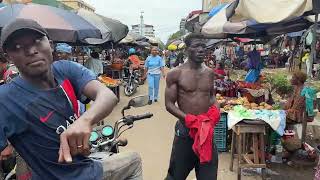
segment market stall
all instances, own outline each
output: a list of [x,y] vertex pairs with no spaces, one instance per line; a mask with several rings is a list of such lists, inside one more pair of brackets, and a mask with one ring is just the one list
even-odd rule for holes
[[[280,105],[281,103],[279,98],[275,99],[271,96],[275,94],[270,84],[264,83],[268,77],[260,76],[260,80],[254,83],[249,83],[237,80],[235,86],[236,96],[228,94],[232,86],[232,81],[218,80],[215,84],[219,93],[216,97],[222,108],[221,120],[215,129],[215,141],[216,145],[220,151],[226,151],[231,150],[231,157],[230,170],[233,170],[233,161],[235,152],[237,151],[238,157],[238,179],[241,179],[242,169],[246,170],[249,168],[260,169],[265,177],[267,165],[271,163],[276,163],[307,164],[315,164],[314,155],[310,155],[308,148],[309,144],[303,143],[306,132],[306,121],[303,117],[300,124],[302,128],[293,130],[288,130],[286,124],[286,112]],[[282,93],[282,95],[291,92],[287,91]],[[284,86],[287,82],[282,81]],[[300,147],[305,146],[304,149]]]

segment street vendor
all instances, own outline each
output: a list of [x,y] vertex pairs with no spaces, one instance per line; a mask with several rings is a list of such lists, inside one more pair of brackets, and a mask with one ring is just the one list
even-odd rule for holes
[[[217,150],[214,144],[213,137],[213,129],[220,118],[220,112],[216,105],[213,85],[209,83],[214,81],[214,75],[213,70],[204,65],[205,51],[205,44],[203,40],[203,36],[195,34],[191,34],[186,37],[185,41],[187,48],[188,61],[182,65],[173,69],[169,72],[166,80],[167,84],[165,92],[165,103],[167,111],[176,117],[178,120],[175,127],[175,134],[168,173],[166,180],[182,180],[186,179],[192,169],[195,168],[196,174],[198,180],[217,180],[218,158]],[[202,142],[198,142],[200,138]]]
[[6,58],[4,54],[2,53],[0,53],[0,72],[1,84],[10,82],[12,79],[18,75],[18,71],[16,67],[12,64],[9,63]]
[[217,63],[217,66],[215,70],[214,68],[214,72],[217,78],[220,79],[226,79],[224,78],[229,76],[228,72],[225,71],[225,63],[224,65],[223,61],[221,61]]
[[[293,75],[291,81],[291,83],[294,87],[294,91],[292,95],[288,100],[284,108],[286,110],[287,114],[287,118],[286,122],[289,123],[301,123],[302,121],[302,114],[307,111],[306,110],[306,100],[304,96],[303,97],[301,92],[302,92],[304,88],[304,84],[307,78],[306,74],[300,71],[296,71]],[[306,115],[307,120],[312,120],[310,119],[314,117],[310,117]]]
[[99,58],[99,53],[94,51],[93,50],[90,54],[90,58],[85,62],[84,66],[91,70],[95,73],[95,75],[99,76],[99,75],[103,74],[103,64],[101,60]]
[[56,59],[53,60],[71,60],[72,51],[72,47],[69,45],[65,43],[57,43],[55,49],[55,54],[56,52],[55,57]]
[[260,72],[261,74],[262,64],[260,52],[257,51],[256,47],[254,47],[254,49],[250,52],[248,54],[248,61],[247,66],[248,72],[245,78],[245,81],[250,83],[254,83],[258,81],[259,80]]

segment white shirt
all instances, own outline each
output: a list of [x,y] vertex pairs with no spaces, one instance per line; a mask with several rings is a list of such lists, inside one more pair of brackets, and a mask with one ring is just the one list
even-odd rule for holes
[[220,61],[222,57],[222,50],[219,48],[215,50],[214,53],[214,54],[216,58],[216,60]]

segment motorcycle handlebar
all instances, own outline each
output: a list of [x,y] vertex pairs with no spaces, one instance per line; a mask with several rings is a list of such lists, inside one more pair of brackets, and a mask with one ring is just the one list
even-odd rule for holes
[[145,114],[133,116],[130,116],[125,118],[125,122],[131,124],[129,123],[133,123],[135,121],[141,120],[149,118],[150,118],[154,115],[151,113],[145,113]]

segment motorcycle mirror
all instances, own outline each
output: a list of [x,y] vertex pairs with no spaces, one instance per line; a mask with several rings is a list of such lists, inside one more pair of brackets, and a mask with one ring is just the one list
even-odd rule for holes
[[105,137],[110,137],[113,133],[113,127],[108,125],[104,127],[103,127],[101,131],[101,134]]
[[148,105],[149,100],[149,96],[147,95],[141,95],[143,96],[138,96],[133,98],[129,101],[128,106],[133,107],[142,107]]
[[99,134],[95,131],[92,131],[90,137],[89,141],[92,142],[98,141],[96,140],[99,138]]

